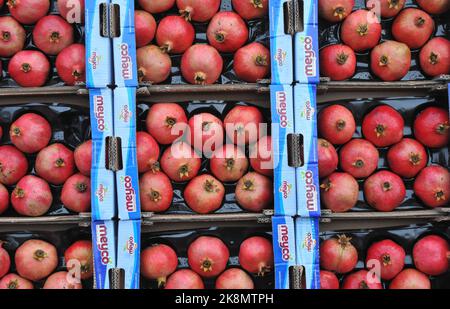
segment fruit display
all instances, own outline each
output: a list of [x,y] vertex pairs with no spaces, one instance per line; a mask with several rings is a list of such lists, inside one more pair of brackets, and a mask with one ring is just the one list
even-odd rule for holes
[[319,15],[320,65],[321,76],[329,78],[333,81],[352,80],[381,81],[418,80],[430,79],[450,73],[450,42],[448,38],[448,31],[449,21],[446,17],[450,8],[449,1],[417,1],[407,0],[393,1],[383,0],[379,1],[351,0],[340,1],[328,0],[319,0],[318,11]]

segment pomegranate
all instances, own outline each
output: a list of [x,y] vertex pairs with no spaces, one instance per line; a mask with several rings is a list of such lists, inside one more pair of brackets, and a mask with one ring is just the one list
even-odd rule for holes
[[355,74],[356,68],[356,56],[353,50],[349,47],[345,45],[339,44],[331,45],[324,48],[320,51],[320,70],[322,76],[328,77],[332,80],[339,81],[345,80],[351,78]]
[[166,245],[162,244],[157,244],[147,248],[141,252],[141,273],[145,278],[153,280],[157,280],[159,288],[165,285],[167,277],[176,271],[178,264],[178,258],[176,252],[170,247]]
[[413,139],[405,138],[390,148],[387,154],[387,159],[391,170],[402,177],[407,178],[412,178],[416,176],[427,164],[428,160],[428,156],[426,151],[424,147],[420,143]]
[[364,195],[368,204],[379,211],[387,212],[392,211],[396,208],[401,205],[406,195],[406,188],[401,178],[395,174],[389,171],[384,170],[376,173],[368,178],[364,183]]
[[244,271],[238,268],[232,268],[223,272],[217,279],[215,285],[215,289],[232,289],[236,290],[237,289],[241,290],[246,289],[254,289],[254,284],[252,278]]
[[354,273],[348,275],[344,278],[343,282],[342,289],[383,289],[380,280],[376,276],[372,275],[366,270],[361,270]]
[[91,182],[89,177],[83,175],[83,174],[78,173],[69,177],[64,184],[61,193],[61,201],[67,209],[77,213],[82,213],[89,212],[91,208]]
[[8,16],[3,16],[5,17],[0,17],[0,31],[1,35],[0,40],[0,57],[10,57],[23,49],[25,44],[26,37],[26,33],[23,27],[13,18]]
[[72,26],[65,20],[59,16],[55,15],[48,15],[39,20],[33,30],[33,41],[36,46],[45,53],[49,55],[55,55],[59,54],[62,50],[70,45],[74,42],[74,30]]
[[0,242],[0,278],[4,277],[8,272],[10,267],[11,263],[10,257],[8,253],[2,246],[3,246],[3,242],[1,240]]
[[319,16],[329,22],[336,23],[341,21],[347,17],[351,13],[353,8],[355,4],[355,0],[318,0],[318,8]]
[[272,136],[265,136],[260,138],[258,142],[251,147],[250,156],[250,163],[253,169],[257,172],[266,176],[271,177],[273,174],[274,164],[273,160],[272,145]]
[[195,151],[191,148],[189,144],[182,142],[173,144],[174,145],[166,149],[161,158],[161,165],[162,169],[167,175],[170,179],[176,182],[183,182],[188,181],[192,179],[199,173],[201,166],[201,159]]
[[47,146],[52,136],[52,130],[48,121],[43,117],[34,113],[28,113],[23,115],[11,124],[10,130],[9,132],[11,141],[20,151],[27,153],[35,153]]
[[261,18],[268,15],[269,0],[254,0],[246,1],[236,0],[232,0],[232,4],[233,8],[242,18],[246,20],[250,20],[254,19]]
[[221,181],[226,182],[235,182],[242,178],[248,169],[248,161],[246,157],[244,152],[239,148],[232,144],[228,144],[221,147],[214,152],[210,160],[210,169],[213,174]]
[[424,274],[414,269],[405,269],[392,280],[390,284],[389,289],[409,289],[407,290],[416,289],[431,289],[431,283],[428,277]]
[[85,7],[85,0],[58,0],[57,3],[58,10],[61,16],[65,19],[70,23],[84,23]]
[[28,161],[24,154],[15,148],[14,146],[5,145],[0,147],[0,183],[7,185],[12,185],[16,183],[24,176],[25,176],[28,170]]
[[227,114],[224,120],[225,129],[227,134],[228,139],[233,143],[237,145],[252,144],[258,141],[261,136],[262,132],[262,127],[264,123],[264,119],[262,114],[259,109],[253,106],[236,106]]
[[380,9],[380,14],[382,18],[390,18],[395,16],[402,10],[405,5],[406,0],[367,0],[367,8],[368,8],[375,11],[376,13],[378,8]]
[[221,0],[176,0],[176,3],[179,10],[180,14],[188,20],[199,22],[206,22],[210,20],[220,8]]
[[337,277],[334,273],[329,271],[321,270],[320,273],[320,288],[323,289],[330,289],[334,290],[339,289],[339,281]]
[[450,1],[448,0],[437,0],[433,1],[425,0],[418,0],[416,1],[421,8],[427,12],[431,14],[442,14],[446,12],[450,9]]
[[200,276],[196,273],[189,269],[181,269],[172,274],[169,278],[165,287],[165,289],[187,290],[196,289],[205,289],[204,284]]
[[53,200],[52,193],[48,184],[45,180],[32,175],[27,175],[18,182],[16,187],[11,194],[11,203],[14,209],[21,215],[35,217],[44,215],[51,207]]
[[218,118],[211,114],[207,113],[202,113],[193,116],[189,120],[190,135],[191,137],[190,144],[198,151],[203,153],[209,155],[216,149],[220,147],[223,143],[224,137],[224,130],[222,121]]
[[156,21],[152,15],[146,11],[142,10],[135,10],[135,21],[136,43],[136,47],[139,48],[149,44],[154,38],[156,33],[157,27]]
[[336,172],[331,174],[326,178],[323,181],[321,185],[321,199],[324,206],[334,212],[346,212],[351,209],[356,205],[358,201],[358,197],[359,189],[357,181],[349,173],[345,173]]
[[358,254],[356,249],[351,243],[351,238],[344,235],[337,235],[337,237],[328,239],[322,242],[320,249],[320,266],[326,270],[335,272],[339,274],[343,274],[352,271],[355,267],[358,261]]
[[246,43],[249,35],[249,31],[245,22],[238,14],[228,11],[217,12],[210,22],[207,29],[207,37],[210,44],[220,52],[227,53],[231,53],[236,51]]
[[274,264],[274,256],[272,244],[269,240],[263,237],[259,236],[255,236],[248,238],[241,243],[239,251],[239,262],[243,269],[253,274],[257,274],[259,276],[263,276],[268,273],[272,271]]
[[[380,271],[380,275],[381,279],[386,280],[391,280],[396,276],[403,270],[405,262],[405,250],[399,245],[393,241],[389,239],[385,239],[374,243],[370,246],[367,252],[366,259],[366,268],[371,269],[374,267],[379,267]],[[373,264],[377,263],[376,266]]]
[[15,257],[15,261],[16,269],[19,275],[24,278],[33,281],[38,281],[43,279],[50,275],[56,268],[58,263],[57,249],[51,244],[42,240],[31,239],[26,241],[16,250]]
[[399,42],[391,41],[385,41],[374,48],[371,53],[371,69],[375,75],[384,81],[394,81],[402,79],[409,71],[411,64],[411,51],[407,45]]
[[414,245],[413,252],[413,257],[414,263],[417,269],[426,274],[434,276],[438,276],[447,272],[449,268],[450,250],[448,242],[443,238],[439,236],[435,235],[429,235],[422,238]]
[[6,2],[10,12],[13,17],[22,24],[30,25],[36,23],[40,19],[46,15],[49,10],[50,6],[50,0],[7,0]]
[[59,143],[55,143],[41,150],[37,155],[35,165],[35,169],[38,175],[50,183],[55,185],[59,185],[64,183],[70,176],[74,174],[75,169],[74,158],[73,152],[64,145]]
[[160,21],[158,27],[156,34],[156,40],[162,51],[175,54],[181,54],[185,52],[188,48],[192,46],[195,38],[195,31],[193,25],[180,16],[167,16]]
[[442,108],[436,107],[428,107],[419,114],[417,116],[414,123],[414,132],[415,138],[423,144],[428,147],[435,148],[440,148],[444,147],[448,144],[450,136],[450,129],[449,116],[448,111]]
[[137,56],[138,72],[139,82],[148,82],[158,84],[163,82],[170,77],[172,63],[171,59],[168,54],[164,53],[158,46],[153,45],[149,45],[137,49]]
[[76,268],[76,264],[69,268],[69,264],[74,262],[78,264],[79,262],[80,271],[80,275],[82,280],[92,278],[94,269],[93,264],[93,255],[92,242],[88,240],[80,240],[75,242],[64,252],[64,256],[65,262],[69,270]]
[[0,281],[0,289],[32,289],[34,288],[32,282],[15,274],[11,273],[3,277]]
[[163,173],[158,171],[154,172],[150,171],[142,175],[141,175],[139,184],[140,188],[140,198],[142,210],[148,212],[163,212],[169,209],[171,205],[173,197],[173,188],[169,178]]
[[76,166],[80,173],[84,175],[89,177],[91,173],[92,159],[92,140],[88,140],[77,147],[74,152],[74,161]]
[[72,277],[68,272],[64,271],[60,271],[53,274],[47,278],[44,284],[43,289],[82,289],[82,285],[81,284],[77,279]]
[[423,169],[416,178],[415,182],[413,187],[415,195],[426,205],[433,208],[448,205],[448,201],[450,196],[450,175],[449,171],[445,168],[440,166],[430,166]]
[[72,86],[80,82],[85,82],[86,78],[85,67],[85,46],[81,44],[72,44],[61,51],[58,55],[56,59],[55,65],[59,76],[67,85]]
[[256,42],[254,42],[241,48],[236,52],[234,57],[233,68],[235,72],[237,77],[242,80],[247,82],[254,83],[260,80],[265,78],[269,75],[270,71],[270,52],[268,48],[261,44]]
[[376,146],[379,147],[385,147],[390,146],[401,141],[403,137],[404,124],[404,120],[400,113],[390,106],[382,105],[374,109],[364,117],[362,125],[362,132],[365,138]]
[[208,45],[202,44],[195,44],[188,49],[183,55],[181,61],[181,73],[188,83],[201,85],[214,84],[220,77],[223,67],[223,60],[222,58],[216,49]]
[[371,49],[377,45],[381,38],[382,27],[375,12],[364,10],[357,10],[349,15],[342,24],[341,29],[341,38],[343,43],[351,47],[354,51],[359,52]]
[[450,41],[442,37],[437,37],[432,39],[421,49],[420,54],[420,65],[423,71],[429,76],[434,77],[444,74],[450,74]]
[[414,49],[422,47],[429,39],[434,30],[435,24],[433,19],[425,12],[415,8],[408,8],[400,12],[400,13],[395,19],[392,26],[392,33],[395,39],[400,42],[405,43],[409,48]]
[[159,144],[168,145],[172,143],[182,135],[186,125],[187,125],[187,117],[185,112],[180,105],[173,103],[159,103],[151,106],[146,119],[146,126],[147,130],[156,140]]
[[184,192],[184,196],[185,200],[189,207],[197,213],[204,214],[212,213],[220,208],[225,195],[225,189],[222,183],[218,180],[212,176],[208,175],[203,175],[193,178],[186,187]]
[[356,129],[356,125],[355,120],[351,111],[345,107],[340,105],[332,105],[327,107],[320,112],[318,116],[318,129],[321,136],[333,144],[338,145],[344,144],[351,140]]
[[175,0],[138,0],[139,5],[145,10],[153,14],[162,13],[171,9],[174,5],[175,4]]
[[272,205],[273,199],[273,184],[271,180],[267,177],[254,172],[250,172],[241,178],[236,185],[235,195],[237,203],[244,209],[251,212],[260,212],[264,209],[268,208]]
[[50,64],[48,60],[45,55],[41,52],[32,50],[24,50],[16,53],[11,59],[8,65],[8,71],[11,77],[19,86],[26,87],[40,87],[44,85],[47,81],[50,70]]
[[136,136],[137,142],[137,155],[138,167],[139,173],[144,173],[150,171],[157,172],[159,169],[159,165],[158,161],[160,154],[160,149],[158,144],[154,138],[149,134],[145,132],[137,132]]
[[339,156],[340,160],[340,165],[343,171],[348,173],[356,178],[365,178],[369,176],[377,169],[379,157],[379,152],[372,143],[363,139],[355,139],[352,140],[341,148]]
[[[8,209],[9,205],[9,193],[5,186],[4,185],[0,183],[0,215],[2,214]],[[0,248],[1,246],[1,241],[0,243]]]
[[204,278],[208,278],[215,277],[223,272],[227,265],[229,257],[229,250],[222,240],[216,237],[208,236],[201,236],[194,241],[189,245],[187,253],[188,255],[188,261],[190,268]]

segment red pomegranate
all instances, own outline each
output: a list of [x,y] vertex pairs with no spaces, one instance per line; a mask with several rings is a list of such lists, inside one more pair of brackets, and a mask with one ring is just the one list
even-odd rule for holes
[[397,41],[404,43],[410,48],[413,49],[420,48],[428,41],[434,30],[435,24],[433,19],[424,11],[414,8],[408,8],[400,12],[400,13],[395,19],[392,26],[392,34]]
[[364,183],[364,195],[368,204],[379,211],[387,212],[392,211],[396,208],[401,205],[406,195],[406,188],[401,178],[395,174],[389,171],[384,170],[376,173],[369,177]]
[[77,147],[74,152],[74,158],[75,164],[80,173],[84,175],[89,177],[91,173],[92,157],[92,140],[88,140]]
[[222,183],[218,180],[212,176],[208,175],[203,175],[193,178],[186,187],[184,193],[184,198],[188,206],[197,213],[204,214],[212,213],[220,208],[225,195],[225,189]]
[[56,268],[58,264],[58,258],[57,251],[54,245],[51,244],[42,240],[32,239],[25,242],[16,250],[15,257],[15,261],[16,269],[19,275],[24,278],[33,281],[38,281],[43,279],[50,275]]
[[395,16],[402,10],[405,5],[406,0],[367,0],[366,3],[368,9],[375,10],[376,13],[378,8],[380,9],[380,14],[382,18],[390,18]]
[[15,274],[10,273],[12,274],[8,274],[1,279],[0,282],[0,289],[32,289],[34,288],[32,282]]
[[212,19],[209,24],[206,32],[209,43],[220,52],[227,53],[231,53],[236,51],[246,43],[249,35],[249,31],[245,22],[238,14],[228,11],[220,11]]
[[146,11],[142,10],[135,10],[135,23],[136,43],[136,47],[139,48],[149,44],[154,38],[156,33],[157,27],[156,21],[152,15]]
[[420,143],[413,139],[405,138],[390,148],[387,154],[387,158],[389,165],[390,169],[395,173],[399,175],[404,178],[412,178],[416,176],[427,164],[428,160],[428,156],[426,151],[424,147]]
[[328,77],[332,80],[339,81],[345,80],[351,78],[355,74],[356,68],[356,56],[353,50],[348,46],[340,44],[336,44],[334,45],[330,45],[324,48],[320,52],[320,66],[321,76]]
[[235,194],[237,203],[244,209],[251,212],[260,212],[264,209],[268,208],[272,205],[273,199],[273,184],[271,180],[267,177],[254,172],[250,172],[239,180],[236,186]]
[[344,274],[352,271],[355,267],[358,261],[358,254],[356,249],[351,243],[351,238],[344,235],[337,235],[337,237],[328,239],[322,242],[320,249],[320,266],[326,270],[335,272],[339,274]]
[[85,46],[82,44],[72,44],[61,51],[58,55],[56,59],[55,65],[59,76],[65,83],[67,85],[71,86],[81,82],[85,82],[86,78],[85,67]]
[[192,46],[195,38],[195,31],[193,25],[180,16],[167,16],[160,21],[158,27],[156,34],[157,45],[158,44],[164,53],[165,52],[176,54],[181,54],[185,52],[188,48]]
[[448,205],[448,201],[450,196],[450,175],[449,171],[445,168],[440,166],[430,166],[423,169],[416,178],[415,182],[413,187],[415,195],[426,205],[433,208]]
[[429,235],[422,238],[414,245],[413,252],[413,257],[414,263],[417,269],[426,274],[433,276],[438,276],[447,272],[449,268],[450,252],[450,247],[447,241],[443,238],[439,236],[435,235]]
[[2,246],[3,246],[3,242],[1,240],[0,242],[0,278],[4,277],[9,271],[9,270],[11,263],[10,257],[8,253]]
[[396,41],[385,41],[374,48],[371,53],[371,69],[373,73],[383,81],[394,81],[401,80],[409,71],[411,64],[411,51],[407,45]]
[[65,19],[70,23],[84,23],[85,7],[85,0],[58,0],[57,3],[58,10],[61,16]]
[[170,247],[166,245],[162,244],[157,244],[152,246],[148,247],[141,252],[141,274],[146,278],[152,280],[157,280],[159,288],[166,284],[167,277],[176,271],[178,264],[178,258],[176,252]]
[[247,171],[249,166],[247,157],[246,157],[244,152],[239,148],[232,144],[228,144],[221,147],[214,152],[211,157],[210,162],[210,169],[214,176],[218,178],[221,182],[235,182],[242,178]]
[[32,50],[24,50],[16,53],[11,59],[8,65],[8,71],[11,77],[19,86],[26,87],[40,87],[44,85],[47,81],[50,70],[50,64],[48,60],[45,55],[41,52]]
[[25,176],[28,170],[28,161],[24,154],[18,150],[13,146],[5,145],[0,147],[0,183],[8,186],[16,183],[24,176]]
[[136,136],[137,154],[138,167],[139,173],[145,173],[149,171],[156,172],[159,170],[159,165],[158,161],[160,154],[160,149],[158,144],[154,138],[150,134],[143,132],[137,132]]
[[235,72],[237,77],[242,80],[247,82],[254,83],[260,80],[265,78],[269,75],[270,71],[270,50],[260,43],[254,42],[241,48],[236,52],[234,57],[233,68]]
[[57,185],[63,184],[70,176],[74,174],[75,169],[74,158],[73,152],[64,145],[59,143],[55,143],[41,150],[37,155],[35,165],[35,169],[38,175],[52,184]]
[[318,6],[319,16],[329,22],[336,23],[341,21],[347,17],[351,13],[353,8],[355,4],[355,0],[318,0]]
[[220,8],[221,0],[176,0],[177,6],[181,15],[190,21],[191,20],[197,22],[206,22],[210,20]]
[[424,274],[414,269],[405,269],[392,280],[390,284],[389,289],[409,289],[407,290],[416,289],[431,289],[431,283],[428,277]]
[[40,19],[46,15],[49,10],[50,6],[50,0],[7,0],[6,3],[12,16],[13,17],[22,24],[26,24],[27,25],[36,23]]
[[72,26],[64,19],[59,16],[55,15],[49,15],[40,19],[36,25],[33,30],[33,43],[41,50],[46,54],[51,55],[55,55],[59,54],[62,50],[70,45],[74,42],[74,30]]
[[341,29],[341,38],[343,43],[351,47],[354,51],[359,52],[371,49],[377,45],[381,38],[382,27],[375,12],[364,10],[357,10],[349,15],[342,24]]
[[343,279],[342,289],[383,289],[380,280],[376,276],[372,275],[366,270],[361,270],[348,275]]
[[52,136],[52,130],[48,121],[43,117],[34,113],[28,113],[23,115],[11,124],[9,133],[11,141],[20,151],[27,153],[35,153],[47,146]]
[[382,280],[391,280],[396,276],[403,270],[405,262],[405,250],[399,245],[393,241],[389,239],[385,239],[372,244],[367,251],[366,260],[366,266],[368,269],[377,268],[377,266],[380,270],[380,276]]
[[274,164],[273,160],[272,143],[272,136],[265,136],[260,138],[258,142],[251,147],[250,156],[250,163],[253,169],[257,172],[263,175],[270,177],[273,175]]
[[353,208],[357,204],[358,200],[359,187],[357,181],[350,174],[346,173],[335,172],[331,174],[322,181],[321,188],[321,199],[324,206],[334,212],[346,212]]
[[0,40],[0,57],[10,57],[12,56],[24,48],[26,37],[26,33],[23,27],[13,18],[9,16],[0,17],[0,31],[1,35]]
[[84,280],[92,278],[94,269],[93,262],[93,248],[91,240],[80,240],[75,242],[65,250],[64,255],[64,259],[67,266],[68,270],[74,269],[75,267],[79,267],[80,275],[80,279]]
[[264,120],[263,116],[259,109],[253,106],[236,106],[227,114],[224,120],[225,129],[227,134],[227,138],[233,143],[237,145],[252,144],[257,142],[263,132],[261,132],[261,127],[263,126]]
[[173,103],[159,103],[151,106],[146,119],[146,126],[147,130],[156,140],[159,144],[168,145],[172,143],[181,136],[183,135],[183,131],[187,124],[187,117],[185,111],[180,105]]
[[274,256],[273,251],[272,242],[264,237],[258,236],[254,236],[244,240],[240,245],[239,254],[239,262],[243,269],[251,273],[259,276],[263,276],[272,271],[274,264]]
[[195,44],[188,49],[183,55],[181,61],[181,73],[188,83],[202,85],[214,84],[219,78],[223,68],[223,60],[218,51],[214,48],[205,44]]
[[[0,215],[2,214],[8,209],[9,205],[9,193],[7,189],[4,185],[0,183]],[[0,248],[1,246],[1,241],[0,243]]]
[[377,169],[379,157],[379,153],[373,144],[366,140],[362,139],[355,139],[352,140],[341,148],[339,156],[341,169],[356,178],[365,178],[369,176]]
[[232,4],[233,8],[242,18],[246,20],[250,20],[264,17],[264,16],[268,15],[269,0],[254,0],[246,1],[236,0],[232,0]]
[[161,158],[161,168],[167,175],[170,179],[176,182],[183,182],[188,181],[192,179],[199,173],[201,166],[201,159],[197,153],[191,148],[189,144],[183,142],[172,144],[174,145],[166,149]]
[[386,147],[394,144],[400,142],[403,137],[404,124],[404,120],[400,113],[390,106],[382,105],[375,108],[365,116],[362,125],[362,132],[365,138],[376,146],[379,147]]
[[64,184],[61,193],[61,201],[67,209],[77,213],[82,213],[89,212],[91,208],[91,181],[89,177],[83,175],[83,174],[78,173],[69,177]]
[[318,129],[321,136],[328,141],[333,144],[338,145],[344,144],[351,140],[356,130],[356,125],[355,120],[351,111],[345,107],[341,105],[332,105],[325,108],[319,113],[318,118]]
[[53,200],[52,193],[48,184],[45,180],[32,175],[27,175],[20,180],[11,194],[11,203],[14,209],[20,214],[25,216],[36,217],[44,215],[51,207]]
[[421,49],[420,54],[420,65],[423,71],[429,76],[434,77],[438,76],[442,74],[450,74],[450,41],[442,37],[437,37],[432,39]]
[[168,54],[163,52],[158,46],[152,45],[148,45],[137,49],[137,59],[139,82],[148,82],[158,84],[163,82],[170,77],[172,63],[171,59]]
[[189,245],[187,253],[188,255],[188,261],[190,268],[204,278],[208,278],[215,277],[223,272],[228,264],[229,254],[229,250],[223,241],[217,237],[207,236],[201,236],[194,241]]
[[335,290],[339,289],[339,281],[337,277],[334,273],[329,271],[321,270],[320,273],[320,288],[323,289],[330,289]]
[[252,278],[244,271],[238,268],[232,268],[223,272],[217,279],[215,285],[215,289],[228,289],[239,290],[254,289],[254,284]]
[[338,163],[338,156],[337,152],[335,148],[331,143],[324,139],[319,138],[318,143],[318,150],[319,170],[319,174],[320,178],[326,177],[333,173],[337,169]]
[[432,148],[440,148],[444,147],[448,144],[450,137],[450,127],[449,116],[448,111],[442,108],[436,107],[428,107],[418,114],[414,122],[414,134],[416,139],[426,146]]
[[68,272],[64,271],[60,271],[53,274],[49,276],[46,280],[44,284],[43,289],[55,289],[59,290],[64,289],[82,289],[82,286],[78,279],[74,278]]
[[141,175],[139,184],[140,188],[140,197],[141,207],[143,211],[148,212],[163,212],[169,209],[171,205],[173,197],[173,188],[169,178],[163,173],[158,171],[154,172],[150,171],[142,175]]
[[138,0],[139,5],[145,10],[148,12],[153,14],[162,13],[169,10],[174,6],[175,2],[175,0],[157,0],[159,1],[151,0]]
[[196,273],[189,269],[181,269],[172,274],[167,281],[165,289],[186,290],[199,289],[205,289],[204,284],[200,276]]
[[209,113],[202,113],[195,115],[189,119],[190,139],[191,137],[190,143],[196,150],[205,154],[210,155],[214,150],[218,148],[223,144],[224,136],[224,131],[223,124],[221,120],[215,116]]
[[418,5],[424,10],[430,14],[442,14],[446,12],[450,9],[450,1],[448,0],[436,0],[432,1],[426,0],[417,0]]

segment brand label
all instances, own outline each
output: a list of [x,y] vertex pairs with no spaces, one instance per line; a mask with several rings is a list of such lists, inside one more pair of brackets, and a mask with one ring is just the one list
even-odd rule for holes
[[286,92],[282,91],[277,91],[276,94],[277,113],[278,113],[280,121],[280,127],[285,128],[288,126],[287,106],[287,96]]
[[279,67],[280,65],[280,67],[284,66],[285,60],[286,62],[287,52],[280,48],[277,51],[277,52],[274,57],[275,60]]
[[124,178],[125,198],[126,208],[128,212],[135,212],[136,210],[136,200],[135,191],[133,187],[132,180],[131,176],[127,176]]
[[106,128],[105,123],[105,116],[104,101],[104,97],[100,95],[96,95],[95,97],[94,95],[94,112],[97,124],[97,128],[99,132],[104,132]]
[[318,210],[317,199],[317,189],[315,184],[314,183],[314,173],[311,171],[307,171],[304,173],[305,189],[306,206],[309,212],[310,211],[316,211]]
[[313,252],[312,251],[315,247],[317,242],[316,241],[313,237],[311,233],[309,231],[306,235],[302,245],[304,249],[305,249],[309,252]]
[[288,182],[284,180],[281,185],[279,191],[280,192],[281,192],[284,199],[286,199],[288,198],[290,193],[292,189],[292,185],[288,183]]
[[124,105],[120,113],[120,120],[121,120],[126,123],[128,123],[130,120],[132,116],[132,112],[130,110],[128,105]]
[[281,256],[283,261],[289,261],[290,259],[289,237],[289,229],[287,225],[285,224],[281,224],[279,225],[278,226],[278,243],[281,250],[282,255]]
[[123,42],[120,46],[121,60],[121,74],[123,79],[126,80],[130,80],[133,78],[132,69],[132,60],[129,54],[129,48],[128,44],[124,43]]
[[301,113],[301,117],[309,121],[311,121],[313,118],[315,110],[314,109],[312,106],[310,101],[309,100],[305,102],[305,106],[303,111]]
[[305,72],[306,76],[311,77],[315,77],[317,73],[316,70],[316,54],[314,50],[313,42],[313,38],[307,35],[304,39],[304,49],[305,55],[304,59],[305,65]]
[[109,265],[111,261],[109,255],[107,227],[103,224],[101,224],[96,226],[96,230],[97,248],[100,253],[101,261],[102,265]]
[[102,184],[99,184],[99,186],[97,190],[96,191],[96,195],[97,197],[99,202],[103,202],[105,198],[107,192],[107,188]]
[[126,243],[126,251],[132,256],[137,248],[137,243],[135,241],[133,236],[130,236]]

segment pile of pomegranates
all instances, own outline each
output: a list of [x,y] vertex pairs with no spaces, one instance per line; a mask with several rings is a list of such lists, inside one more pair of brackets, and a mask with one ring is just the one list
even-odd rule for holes
[[[232,0],[233,11],[220,11],[221,0],[205,0],[201,1],[185,0],[150,1],[146,0],[139,0],[135,16],[135,20],[137,51],[137,67],[140,82],[158,84],[167,81],[172,72],[172,67],[177,66],[185,82],[198,85],[207,85],[219,82],[222,73],[225,67],[224,60],[232,60],[233,71],[238,80],[253,83],[268,77],[270,70],[270,52],[268,48],[259,42],[250,42],[249,27],[254,24],[253,20],[263,18],[268,15],[268,0],[248,1]],[[197,38],[203,34],[207,37],[208,44],[203,43]],[[205,27],[206,22],[206,33],[201,33]]]
[[351,79],[355,75],[358,61],[365,62],[366,56],[370,58],[369,65],[372,74],[383,81],[395,81],[403,79],[410,70],[411,66],[416,61],[425,75],[431,78],[450,73],[450,41],[439,33],[435,37],[437,25],[432,15],[448,14],[450,7],[450,1],[417,1],[417,6],[413,7],[402,0],[361,1],[366,5],[358,8],[354,0],[319,0],[319,15],[324,23],[331,23],[330,29],[334,29],[334,24],[339,23],[339,43],[325,43],[320,52],[320,67],[322,76],[338,81]]
[[[186,106],[174,103],[157,103],[150,106],[145,121],[146,131],[137,132],[137,158],[140,177],[140,199],[143,212],[167,212],[174,203],[183,203],[196,213],[203,214],[214,213],[227,204],[226,208],[231,209],[231,204],[238,204],[244,211],[259,212],[273,205],[273,188],[272,179],[273,169],[271,136],[267,134],[264,117],[259,109],[251,105],[217,104],[226,109],[223,115],[210,113],[193,103]],[[174,189],[182,191],[174,197]]]
[[[376,106],[370,109],[363,115],[361,123],[356,124],[352,111],[343,105],[335,104],[323,108],[318,114],[318,127],[320,138],[318,143],[319,155],[319,172],[321,180],[321,199],[323,207],[335,212],[347,212],[359,204],[368,204],[373,209],[384,212],[393,211],[405,203],[407,194],[405,183],[411,184],[416,200],[422,205],[432,208],[448,206],[450,191],[450,174],[447,167],[437,164],[429,155],[430,151],[448,148],[450,134],[449,113],[445,108],[433,106],[424,107],[417,111],[413,123],[406,124],[402,114],[391,106],[386,104]],[[412,128],[412,135],[405,136],[405,126]],[[361,190],[366,201],[361,201]],[[412,202],[408,196],[408,203]]]
[[53,76],[53,63],[60,80],[66,85],[70,86],[79,83],[85,82],[85,46],[77,42],[81,34],[75,24],[84,22],[84,0],[57,0],[57,12],[50,11],[52,0],[7,0],[6,5],[10,15],[0,16],[0,57],[6,60],[4,64],[0,61],[0,68],[6,70],[7,75],[18,85],[22,87],[40,87],[46,85]]

